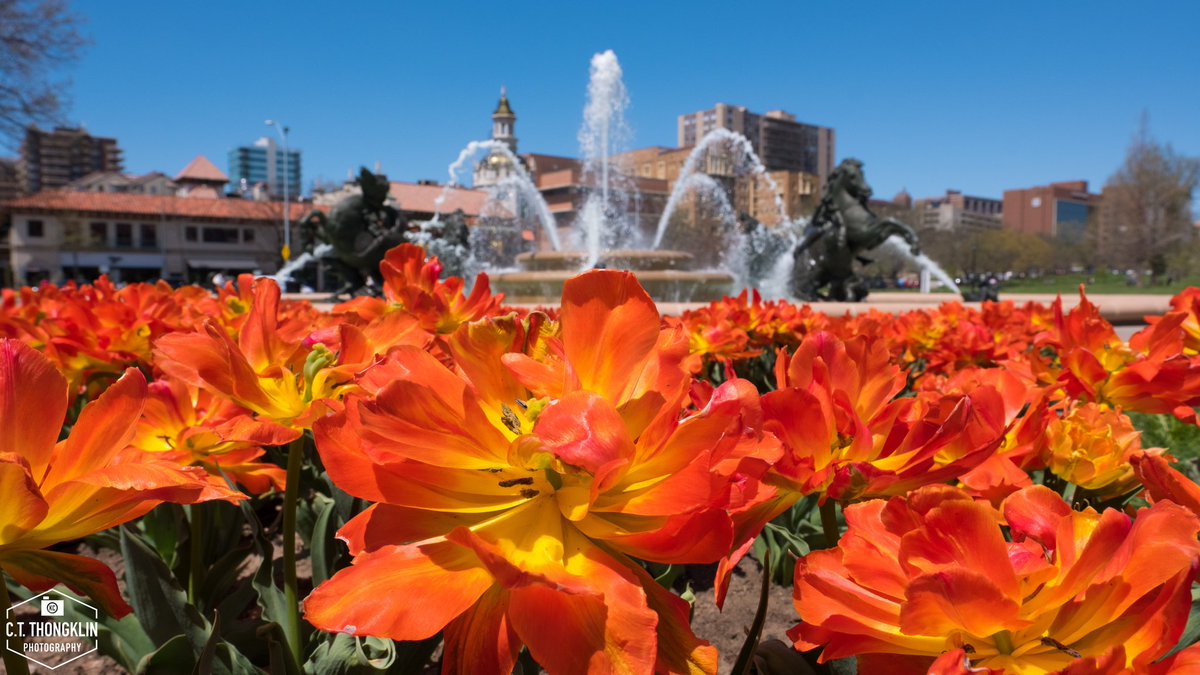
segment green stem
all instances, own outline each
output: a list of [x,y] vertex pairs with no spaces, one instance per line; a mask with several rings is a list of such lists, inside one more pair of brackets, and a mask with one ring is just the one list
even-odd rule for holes
[[1073,507],[1074,498],[1077,486],[1073,483],[1066,483],[1062,493],[1062,499]]
[[1012,654],[1014,648],[1011,634],[1007,631],[1000,631],[992,636],[998,652],[1004,655]]
[[288,451],[286,482],[284,501],[282,543],[283,548],[284,592],[287,609],[285,620],[284,632],[296,664],[303,663],[301,656],[300,625],[297,584],[296,557],[296,524],[298,499],[305,438],[301,436],[290,444]]
[[189,505],[190,555],[188,595],[190,604],[199,608],[199,597],[204,575],[204,544],[202,514],[202,509],[200,504]]
[[826,499],[819,508],[824,535],[826,542],[827,548],[836,548],[840,536],[840,530],[837,522],[836,507],[836,502],[831,499]]
[[[3,662],[8,675],[29,675],[28,662],[21,656],[4,647],[3,652]],[[0,608],[4,608],[5,626],[4,640],[7,646],[7,636],[8,610],[12,605],[3,571],[0,568]]]

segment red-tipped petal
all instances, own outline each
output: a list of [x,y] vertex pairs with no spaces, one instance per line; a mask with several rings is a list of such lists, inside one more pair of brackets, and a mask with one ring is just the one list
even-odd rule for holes
[[0,452],[20,454],[29,464],[35,481],[40,481],[48,464],[65,416],[68,400],[67,381],[50,360],[18,340],[0,340]]
[[58,552],[40,551],[17,551],[0,554],[0,566],[19,583],[35,593],[41,593],[61,583],[67,585],[71,590],[96,602],[104,613],[118,620],[133,611],[120,595],[115,575],[106,565],[96,559]]

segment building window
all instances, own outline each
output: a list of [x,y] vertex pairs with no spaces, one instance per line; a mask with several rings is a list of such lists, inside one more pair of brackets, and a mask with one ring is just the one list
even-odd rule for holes
[[250,243],[255,241],[255,232],[253,228],[244,228],[242,232],[243,240],[244,243]]
[[207,243],[216,243],[235,244],[239,242],[239,230],[236,228],[227,228],[207,227],[203,229],[203,241]]
[[140,232],[140,244],[142,248],[157,248],[157,230],[155,224],[141,224],[139,228]]
[[197,228],[194,226],[187,226],[185,229],[185,237],[186,241],[197,241]]
[[118,247],[133,247],[133,228],[131,223],[115,223],[115,245]]
[[88,245],[93,246],[107,246],[107,223],[103,222],[90,222]]
[[37,220],[31,220],[27,222],[27,233],[30,238],[42,238],[44,235],[44,226],[43,221]]

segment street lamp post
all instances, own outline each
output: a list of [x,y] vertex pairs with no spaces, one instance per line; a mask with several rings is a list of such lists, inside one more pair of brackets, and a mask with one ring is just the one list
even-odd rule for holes
[[289,261],[291,252],[289,187],[290,177],[288,169],[289,156],[288,149],[288,138],[289,128],[272,119],[267,119],[264,124],[274,127],[281,137],[283,150],[283,226],[284,242],[282,252],[282,258],[285,263]]

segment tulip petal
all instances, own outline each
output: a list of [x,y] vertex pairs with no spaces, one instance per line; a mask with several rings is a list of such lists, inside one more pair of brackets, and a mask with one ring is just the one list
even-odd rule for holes
[[353,518],[339,530],[337,536],[348,544],[350,554],[356,556],[365,551],[373,551],[389,545],[410,543],[446,535],[457,527],[474,525],[491,514],[477,514],[433,511],[410,508],[383,503],[377,503]]
[[43,519],[49,508],[30,475],[28,466],[23,457],[0,454],[0,495],[4,495],[0,506],[0,549],[13,542]]
[[986,576],[971,569],[945,569],[935,573],[918,576],[908,585],[906,601],[902,604],[899,625],[902,632],[912,635],[949,635],[958,629],[972,635],[987,636],[1018,626],[1022,623],[1018,617],[1019,605],[1009,597]]
[[114,572],[103,563],[93,558],[51,551],[38,550],[34,551],[16,551],[0,553],[0,566],[20,584],[38,594],[62,583],[75,592],[96,602],[104,613],[118,620],[133,611],[121,596]]
[[615,462],[625,463],[633,456],[633,445],[621,418],[610,404],[599,396],[590,392],[580,391],[569,394],[544,410],[539,417],[533,433],[542,441],[543,448],[569,465],[582,468],[600,480],[602,468],[610,470]]
[[514,517],[490,527],[477,528],[475,532],[459,527],[448,536],[449,540],[471,547],[499,584],[511,591],[508,614],[514,629],[528,647],[535,660],[551,673],[621,672],[650,673],[655,659],[657,614],[648,607],[645,592],[632,572],[562,520],[552,499],[542,499],[523,510],[523,519]]
[[508,591],[498,587],[494,587],[485,593],[471,609],[449,623],[445,630],[442,672],[451,675],[508,675],[512,672],[522,644],[507,616]]
[[1005,500],[1002,508],[1004,516],[1012,531],[1014,539],[1018,541],[1025,537],[1030,537],[1052,551],[1057,549],[1056,534],[1060,521],[1071,513],[1070,505],[1066,504],[1058,494],[1043,486],[1034,486],[1019,491]]
[[1154,500],[1169,500],[1186,508],[1195,514],[1200,515],[1200,487],[1180,472],[1171,467],[1167,456],[1143,454],[1130,458],[1136,472],[1146,489]]
[[562,591],[550,586],[538,584],[512,589],[509,612],[514,629],[525,640],[534,659],[549,672],[581,675],[600,672],[649,674],[654,666],[657,645],[656,632],[657,615],[646,607],[645,598],[638,586],[632,585],[619,595],[611,590],[606,594]]
[[342,570],[307,597],[303,604],[305,618],[320,630],[345,633],[357,636],[374,636],[403,641],[423,640],[435,634],[473,605],[494,582],[469,549],[444,541],[422,546],[392,546],[361,554],[351,567]]
[[0,341],[0,453],[17,453],[28,462],[35,482],[40,482],[44,475],[65,417],[68,400],[67,381],[48,358],[20,341],[6,339]]
[[239,347],[253,370],[260,373],[272,366],[286,366],[298,345],[288,343],[281,337],[279,329],[279,305],[281,293],[279,286],[273,279],[261,278],[255,280],[253,288],[254,296],[254,303],[239,332]]
[[582,389],[598,394],[614,404],[622,400],[627,389],[641,373],[646,358],[658,340],[661,321],[656,306],[631,273],[595,269],[571,279],[564,284],[560,317],[564,350]]
[[86,405],[72,429],[69,437],[62,445],[42,484],[43,490],[48,493],[53,486],[82,477],[108,466],[114,457],[128,446],[134,437],[138,421],[146,399],[146,383],[144,375],[136,369],[130,367],[120,379],[105,390],[97,399]]
[[684,675],[716,675],[718,666],[717,650],[707,642],[696,637],[690,627],[691,608],[686,601],[661,586],[640,567],[632,567],[646,592],[648,606],[658,614],[659,620],[657,629],[658,639],[655,672]]

